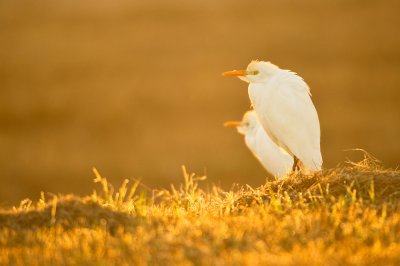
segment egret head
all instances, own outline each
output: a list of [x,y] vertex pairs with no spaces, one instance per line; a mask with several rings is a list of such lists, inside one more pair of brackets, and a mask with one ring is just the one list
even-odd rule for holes
[[263,61],[253,60],[248,66],[246,70],[238,70],[228,71],[223,73],[224,76],[236,76],[248,83],[261,83],[267,81],[270,76],[279,69],[279,67],[269,62]]
[[259,125],[259,123],[255,111],[247,111],[244,115],[242,119],[242,121],[232,121],[226,122],[225,121],[224,126],[231,127],[236,127],[239,133],[245,135],[251,134],[251,133],[255,132],[255,131]]

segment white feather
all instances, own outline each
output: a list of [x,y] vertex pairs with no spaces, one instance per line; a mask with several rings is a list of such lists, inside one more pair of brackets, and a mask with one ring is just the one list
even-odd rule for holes
[[253,154],[259,161],[267,171],[271,174],[276,177],[282,177],[291,171],[293,163],[293,158],[287,153],[279,148],[269,137],[263,128],[260,124],[257,118],[255,111],[247,111],[243,117],[241,124],[238,128],[239,133],[245,135],[245,142],[247,146]]

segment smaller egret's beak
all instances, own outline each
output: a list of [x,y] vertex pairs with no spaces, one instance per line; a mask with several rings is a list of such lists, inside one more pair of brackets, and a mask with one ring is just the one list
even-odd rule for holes
[[258,71],[254,71],[240,70],[235,70],[231,71],[227,71],[222,73],[223,76],[241,76],[254,75],[258,74]]
[[227,121],[229,122],[225,122],[223,125],[226,127],[237,127],[241,125],[241,122],[237,121]]

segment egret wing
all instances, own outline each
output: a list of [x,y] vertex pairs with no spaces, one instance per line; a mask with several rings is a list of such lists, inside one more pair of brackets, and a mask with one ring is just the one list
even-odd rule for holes
[[277,144],[300,159],[306,167],[317,170],[321,169],[322,159],[320,151],[320,128],[318,116],[315,108],[311,100],[308,86],[300,77],[291,72],[287,72],[282,75],[280,75],[273,79],[266,85],[270,87],[265,89],[270,91],[268,94],[264,94],[264,98],[259,100],[263,100],[265,104],[258,104],[254,106],[259,117],[260,122],[266,131]]

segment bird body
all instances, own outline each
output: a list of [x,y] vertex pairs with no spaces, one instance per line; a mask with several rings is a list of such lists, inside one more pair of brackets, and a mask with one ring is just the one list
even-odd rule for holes
[[224,124],[227,126],[236,126],[239,133],[244,135],[246,145],[253,154],[269,173],[276,177],[283,177],[291,170],[293,163],[293,158],[287,153],[279,148],[270,138],[258,121],[255,111],[249,111],[245,113],[241,122],[228,122]]
[[273,141],[291,155],[297,157],[302,163],[307,170],[320,170],[322,165],[322,158],[320,150],[320,127],[317,112],[310,97],[311,96],[309,87],[300,76],[293,72],[281,69],[269,62],[257,61],[252,61],[244,72],[238,71],[225,72],[227,75],[236,73],[240,73],[239,78],[250,83],[248,89],[250,100],[260,122],[264,129]]

